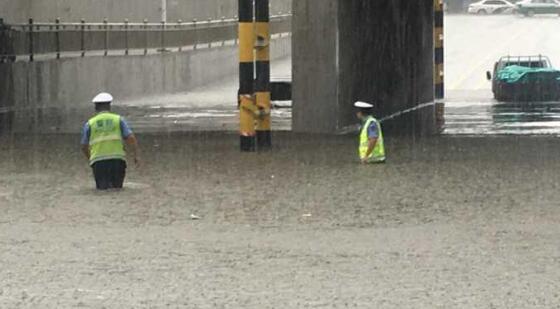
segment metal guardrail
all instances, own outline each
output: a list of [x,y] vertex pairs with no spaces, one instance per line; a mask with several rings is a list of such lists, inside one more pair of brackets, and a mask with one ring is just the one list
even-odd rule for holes
[[[223,18],[219,20],[211,20],[183,22],[179,20],[175,23],[149,23],[145,21],[141,23],[131,23],[126,20],[121,23],[111,23],[106,20],[100,23],[86,23],[85,19],[78,23],[64,23],[57,19],[55,23],[37,23],[31,18],[27,24],[5,24],[0,18],[0,62],[9,61],[14,61],[18,58],[28,57],[29,61],[34,61],[36,55],[52,54],[58,59],[65,54],[73,54],[83,57],[89,52],[99,52],[106,56],[115,51],[119,51],[126,56],[133,50],[145,54],[152,50],[162,52],[174,49],[180,51],[184,48],[196,49],[202,46],[210,47],[216,43],[222,46],[229,40],[237,45],[237,32],[238,22],[237,18],[229,19]],[[271,35],[291,32],[291,14],[271,16]]]

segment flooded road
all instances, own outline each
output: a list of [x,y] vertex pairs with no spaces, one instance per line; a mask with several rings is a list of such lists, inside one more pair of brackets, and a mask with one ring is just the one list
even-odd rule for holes
[[[300,135],[289,132],[290,110],[276,109],[273,152],[242,154],[238,149],[236,98],[237,77],[231,77],[188,93],[117,102],[116,110],[124,114],[138,134],[143,164],[139,169],[130,164],[123,192],[95,192],[90,168],[80,152],[78,131],[84,119],[76,116],[75,123],[55,123],[45,127],[46,134],[11,134],[0,137],[0,308],[388,308],[557,308],[560,303],[560,189],[558,127],[560,107],[557,103],[505,104],[495,103],[483,79],[487,64],[480,57],[493,61],[494,56],[463,42],[466,50],[454,49],[465,63],[449,61],[449,95],[446,109],[447,127],[444,135],[425,138],[387,137],[388,164],[363,166],[357,161],[357,136]],[[486,37],[485,46],[493,46],[490,38],[476,33],[494,25],[502,36],[519,25],[510,23],[518,17],[456,17],[448,17],[464,41]],[[556,27],[548,36],[532,35],[548,46],[558,44]],[[289,75],[289,60],[276,62],[272,72]],[[459,40],[448,37],[448,44],[460,44]],[[544,26],[559,19],[544,19]],[[534,21],[518,19],[526,25]]]
[[552,63],[560,67],[560,32],[558,26],[560,21],[557,16],[539,16],[532,18],[508,15],[504,16],[462,16],[453,15],[445,17],[445,44],[446,69],[445,74],[446,92],[445,126],[444,135],[494,135],[498,134],[517,135],[560,135],[560,102],[532,103],[523,102],[511,103],[501,103],[494,100],[491,88],[491,82],[486,79],[486,71],[492,71],[495,62],[502,56],[544,55],[550,57]]
[[555,308],[559,302],[560,253],[559,160],[560,144],[552,137],[442,137],[423,139],[392,138],[387,141],[388,163],[384,165],[360,166],[356,156],[357,139],[352,136],[316,136],[274,133],[275,148],[271,153],[240,154],[237,134],[198,132],[189,134],[139,134],[144,164],[139,170],[130,165],[124,192],[95,193],[91,172],[77,147],[78,135],[16,135],[0,141],[0,249],[0,308],[21,308],[265,308]]
[[445,120],[446,122],[444,134],[451,135],[549,135],[560,136],[560,102],[537,102],[529,103],[525,102],[517,103],[500,103],[492,101],[486,102],[448,101],[446,111]]
[[[128,100],[119,102],[118,106],[127,116],[135,128],[141,132],[176,131],[237,131],[239,126],[239,120],[236,95],[239,84],[237,75],[233,76],[224,76],[224,79],[185,93]],[[272,118],[274,130],[291,130],[291,109],[277,108],[272,111]],[[291,76],[291,58],[284,58],[271,63],[271,74],[272,78],[278,77],[283,78]]]

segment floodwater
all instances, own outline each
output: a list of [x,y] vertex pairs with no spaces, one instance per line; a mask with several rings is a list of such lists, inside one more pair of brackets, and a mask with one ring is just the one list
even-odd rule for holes
[[[207,85],[186,93],[180,93],[163,97],[158,96],[127,100],[119,103],[119,108],[127,113],[127,117],[134,126],[142,132],[175,131],[228,131],[233,132],[238,130],[239,117],[238,116],[237,103],[238,75],[233,76],[227,76],[213,84]],[[277,108],[272,111],[272,118],[274,130],[289,130],[291,126],[291,109]],[[291,58],[285,58],[274,61],[271,65],[271,74],[273,78],[284,78],[291,75]],[[276,102],[280,105],[284,102]]]
[[[232,78],[192,93],[120,102],[120,108],[139,134],[143,166],[130,165],[124,191],[96,193],[90,169],[78,149],[80,123],[52,128],[57,134],[12,134],[0,138],[0,304],[0,308],[482,308],[557,308],[560,303],[560,173],[560,144],[554,133],[537,132],[538,126],[552,125],[545,130],[556,131],[557,104],[497,104],[486,89],[467,86],[450,89],[447,105],[447,135],[424,138],[387,136],[388,164],[361,166],[356,158],[357,136],[300,135],[275,130],[273,152],[239,153],[235,106],[236,79]],[[486,23],[506,28],[516,17],[459,17],[449,17],[474,38],[471,28]],[[289,110],[276,110],[278,125],[289,123]],[[511,135],[501,135],[522,126],[534,126]],[[487,65],[480,65],[482,78]],[[227,132],[208,132],[220,128]]]
[[556,136],[560,135],[560,102],[525,102],[499,103],[491,101],[489,102],[448,102],[448,106],[445,117],[446,125],[444,134],[451,135],[552,135]]
[[363,166],[357,162],[355,136],[302,136],[289,133],[275,133],[272,153],[240,154],[237,134],[199,133],[140,134],[144,167],[130,166],[124,192],[95,193],[92,175],[77,147],[78,135],[16,135],[0,142],[0,202],[2,213],[0,220],[0,307],[5,308],[138,308],[403,308],[555,308],[559,303],[560,253],[559,160],[560,144],[552,137],[442,137],[426,139],[388,138],[388,164]]

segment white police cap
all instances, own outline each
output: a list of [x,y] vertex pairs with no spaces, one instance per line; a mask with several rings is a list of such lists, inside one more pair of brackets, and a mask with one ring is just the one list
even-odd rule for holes
[[91,101],[95,104],[106,103],[110,103],[113,101],[113,97],[111,94],[103,92],[104,93],[100,93]]
[[358,101],[354,103],[354,106],[358,108],[365,109],[370,109],[374,107],[374,105],[372,104],[360,101]]

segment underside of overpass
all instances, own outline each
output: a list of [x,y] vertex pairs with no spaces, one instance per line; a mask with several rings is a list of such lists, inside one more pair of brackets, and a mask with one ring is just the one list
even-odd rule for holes
[[[328,133],[337,132],[356,122],[353,103],[358,100],[376,103],[376,117],[382,118],[434,101],[434,45],[433,40],[434,0],[299,0],[293,2],[293,102],[294,107],[293,130],[303,132]],[[425,107],[385,122],[386,129],[400,133],[419,132],[429,134],[435,131],[435,106],[429,104]]]

